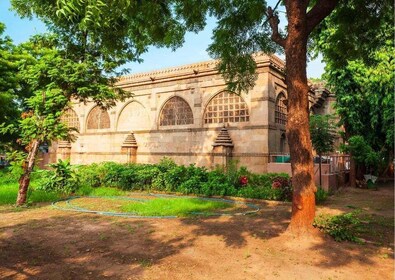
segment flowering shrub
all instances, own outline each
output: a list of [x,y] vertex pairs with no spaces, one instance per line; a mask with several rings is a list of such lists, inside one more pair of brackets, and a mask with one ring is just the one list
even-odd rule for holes
[[275,190],[281,190],[281,196],[280,200],[292,201],[292,195],[293,191],[291,181],[292,180],[285,177],[277,177],[273,179],[272,184],[272,189]]
[[272,189],[281,189],[282,185],[281,182],[277,181],[273,181],[272,184]]
[[247,185],[248,184],[248,180],[247,176],[241,176],[239,180],[240,185],[243,186]]

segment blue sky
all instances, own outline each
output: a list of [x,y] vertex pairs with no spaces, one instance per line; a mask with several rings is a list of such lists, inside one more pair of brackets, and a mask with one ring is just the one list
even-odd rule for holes
[[[197,34],[192,33],[188,33],[185,38],[185,42],[183,46],[175,51],[168,49],[160,49],[153,47],[149,48],[149,51],[141,57],[145,60],[141,64],[135,63],[126,64],[126,67],[131,69],[131,73],[147,71],[197,62],[211,59],[206,52],[206,50],[211,40],[212,32],[215,22],[211,19],[205,29]],[[16,44],[26,41],[32,35],[45,32],[45,27],[43,23],[36,19],[31,20],[25,19],[20,19],[18,15],[13,11],[9,11],[10,5],[9,0],[0,0],[0,22],[6,23],[6,34],[10,36]],[[323,72],[324,65],[321,62],[320,56],[317,60],[309,62],[307,72],[309,78],[314,77],[320,77]]]

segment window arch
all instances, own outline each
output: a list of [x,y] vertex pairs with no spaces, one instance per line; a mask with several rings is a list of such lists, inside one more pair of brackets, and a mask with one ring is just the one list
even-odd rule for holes
[[68,109],[64,111],[60,119],[62,123],[66,124],[69,128],[74,128],[78,130],[78,131],[80,130],[80,126],[79,119],[76,113],[73,109],[69,108]]
[[193,124],[193,114],[191,109],[187,102],[181,97],[176,96],[169,99],[164,105],[161,111],[159,119],[159,125],[161,126],[178,125]]
[[106,110],[102,109],[98,106],[95,106],[90,112],[87,118],[87,129],[105,129],[110,128],[110,118],[108,113]]
[[287,121],[287,100],[284,94],[285,93],[280,93],[277,97],[275,107],[275,122],[279,124],[286,125]]
[[204,115],[204,124],[217,123],[240,122],[245,122],[249,121],[249,114],[248,107],[243,98],[231,92],[223,91],[216,95],[215,97],[211,99],[206,108]]

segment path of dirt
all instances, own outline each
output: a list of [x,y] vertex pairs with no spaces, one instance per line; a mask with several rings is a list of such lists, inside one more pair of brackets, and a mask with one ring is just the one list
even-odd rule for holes
[[[64,212],[53,209],[48,205],[42,205],[31,209],[19,210],[9,207],[0,207],[0,279],[192,279],[363,279],[394,279],[393,238],[393,227],[390,233],[390,239],[386,236],[381,236],[384,242],[361,245],[346,242],[338,243],[329,238],[309,242],[307,247],[288,246],[289,237],[283,235],[289,221],[291,204],[261,201],[262,210],[256,215],[245,216],[192,218],[167,220],[163,219],[130,219]],[[319,207],[318,213],[333,213],[348,212],[355,208],[362,209],[368,214],[380,216],[385,220],[394,218],[394,190],[392,184],[387,184],[376,191],[353,189],[346,189],[334,196],[323,206]]]

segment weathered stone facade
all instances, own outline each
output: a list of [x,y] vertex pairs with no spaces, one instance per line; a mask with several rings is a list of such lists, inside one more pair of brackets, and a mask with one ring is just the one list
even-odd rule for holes
[[[285,134],[287,92],[283,74],[284,62],[275,56],[262,55],[256,55],[257,69],[257,79],[255,87],[251,90],[238,95],[227,91],[225,81],[215,68],[217,62],[209,61],[123,77],[118,81],[118,86],[133,93],[133,97],[124,102],[120,102],[108,111],[103,111],[93,104],[75,104],[64,121],[78,128],[77,140],[73,143],[60,142],[51,147],[57,158],[70,157],[71,163],[80,164],[105,161],[155,163],[165,156],[173,159],[180,164],[194,164],[211,167],[217,164],[225,164],[230,159],[238,160],[241,164],[256,172],[266,172],[269,153],[286,153],[288,149]],[[314,90],[310,94],[311,106],[322,107],[317,101]],[[218,140],[220,132],[222,138]]]

